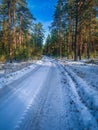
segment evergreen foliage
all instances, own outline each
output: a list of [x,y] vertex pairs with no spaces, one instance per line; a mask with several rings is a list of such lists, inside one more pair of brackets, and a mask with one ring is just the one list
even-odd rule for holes
[[[55,56],[71,58],[75,60],[81,60],[82,56],[84,58],[93,58],[97,56],[98,56],[98,20],[97,16],[98,12],[98,1],[96,0],[58,0],[55,10],[53,18],[53,22],[51,25],[51,30],[49,43],[47,43],[48,41],[46,40],[46,44],[44,49],[44,53],[47,54]],[[51,49],[51,53],[50,51]]]
[[[34,39],[36,39],[36,35],[34,29],[35,31],[35,26],[38,26],[38,31],[42,31],[43,29],[42,24],[40,23],[34,25],[34,21],[35,19],[31,13],[30,12],[27,6],[27,1],[25,0],[0,0],[0,60],[2,61],[6,61],[6,60],[11,62],[14,60],[26,60],[33,57],[33,54],[37,55],[36,49],[34,47],[35,43]],[[37,38],[39,41],[39,42],[37,46],[38,48],[42,49],[43,35],[41,34],[42,35],[38,35]],[[41,44],[40,42],[41,40]],[[41,51],[40,52],[41,54]]]

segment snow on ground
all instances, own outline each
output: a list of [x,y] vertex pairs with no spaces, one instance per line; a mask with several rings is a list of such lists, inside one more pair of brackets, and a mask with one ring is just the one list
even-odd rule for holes
[[4,64],[0,64],[0,77],[4,75],[4,69],[3,68]]
[[46,78],[46,74],[47,76],[50,69],[51,64],[49,62],[45,62],[45,60],[43,64],[41,60],[39,64],[39,62],[36,63],[40,65],[40,67],[38,67],[25,74],[25,75],[11,83],[7,85],[0,90],[0,130],[14,130],[14,128],[17,124],[17,123],[22,115],[30,105],[33,101],[37,94],[41,89],[44,82]]
[[[61,62],[61,64],[63,64],[65,70],[68,75],[72,80],[74,83],[76,87],[76,89],[82,101],[86,106],[95,118],[97,121],[98,124],[98,65],[87,64],[79,62],[70,62],[66,61],[68,62]],[[73,84],[72,82],[71,84]]]
[[91,91],[92,89],[93,88],[89,88],[88,84],[85,82],[70,69],[69,70],[68,66],[63,66],[58,63],[54,60],[52,60],[52,65],[51,70],[48,76],[48,79],[44,83],[43,88],[40,92],[35,99],[35,101],[31,103],[29,110],[27,110],[25,115],[21,120],[16,128],[16,130],[22,130],[20,129],[27,130],[76,130],[98,130],[98,94],[95,90]]
[[[98,130],[98,98],[97,79],[96,79],[98,75],[97,76],[98,69],[96,65],[88,65],[84,63],[78,62],[58,61],[50,58],[44,57],[41,61],[36,64],[35,66],[41,66],[39,67],[34,67],[37,69],[33,69],[34,65],[33,65],[28,69],[24,70],[25,71],[21,77],[22,78],[18,78],[19,76],[17,73],[17,80],[14,81],[9,84],[5,87],[3,87],[0,91],[0,130],[15,130],[29,130]],[[21,76],[22,70],[18,72],[20,73]],[[95,81],[96,82],[94,87],[93,85]],[[90,79],[94,76],[94,79]],[[89,80],[93,80],[91,81],[89,83]],[[84,75],[81,74],[84,73]],[[11,81],[13,80],[8,80]]]
[[[20,78],[31,71],[37,67],[39,67],[39,65],[40,65],[44,62],[41,60],[37,61],[36,61],[31,64],[31,65],[24,68],[18,71],[17,71],[10,73],[5,73],[5,71],[3,70],[0,71],[1,75],[0,80],[0,89],[6,85],[10,84],[10,83],[15,81],[16,80]],[[14,63],[14,65],[16,68],[14,69],[17,69],[17,67]]]
[[98,90],[98,65],[92,64],[86,64],[82,62],[66,62],[65,64],[69,66],[76,74],[88,83],[88,85],[92,85],[90,86],[95,87],[93,88]]

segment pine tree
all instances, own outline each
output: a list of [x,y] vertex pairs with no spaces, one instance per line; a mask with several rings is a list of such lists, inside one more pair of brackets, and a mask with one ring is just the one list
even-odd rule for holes
[[[51,28],[51,42],[49,46],[49,47],[53,46],[52,40],[54,43],[56,42],[57,49],[59,43],[59,55],[62,55],[63,57],[64,52],[62,51],[66,51],[67,57],[68,58],[70,58],[70,56],[75,60],[81,60],[81,58],[85,56],[85,57],[89,59],[93,54],[93,58],[95,56],[96,52],[96,44],[97,28],[98,26],[96,20],[97,22],[97,18],[96,17],[98,12],[97,7],[98,9],[98,4],[97,0],[91,1],[93,0],[58,0],[57,3],[54,14],[53,21]],[[54,40],[54,35],[56,36],[55,42]],[[66,49],[63,49],[64,48]]]
[[0,21],[2,36],[3,34],[2,39],[2,45],[4,49],[5,55],[5,57],[9,59],[10,61],[11,63],[13,58],[14,59],[16,60],[16,58],[19,54],[20,56],[20,50],[22,51],[24,47],[24,45],[27,49],[28,51],[28,46],[23,44],[27,44],[25,42],[25,38],[23,38],[28,36],[28,32],[31,30],[31,26],[33,26],[33,22],[31,22],[35,19],[34,18],[31,14],[27,7],[27,3],[26,0],[1,0],[0,3],[0,15],[1,21]]

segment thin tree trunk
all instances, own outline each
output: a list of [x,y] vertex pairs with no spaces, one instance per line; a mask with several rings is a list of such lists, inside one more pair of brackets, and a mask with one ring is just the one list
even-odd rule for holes
[[12,54],[11,41],[11,3],[12,2],[8,1],[8,40],[9,54],[9,58],[11,64],[12,62]]
[[14,1],[13,6],[13,17],[14,21],[13,19],[14,25],[14,32],[13,37],[14,49],[14,56],[16,61],[16,1]]
[[90,52],[89,43],[87,43],[87,57],[89,60],[90,56]]
[[75,36],[74,49],[74,60],[77,61],[77,41],[78,29],[78,0],[76,0],[75,5],[76,3],[76,10],[75,14],[76,12],[75,21]]
[[24,17],[20,16],[20,27],[19,40],[21,46],[22,44],[22,22],[23,18]]

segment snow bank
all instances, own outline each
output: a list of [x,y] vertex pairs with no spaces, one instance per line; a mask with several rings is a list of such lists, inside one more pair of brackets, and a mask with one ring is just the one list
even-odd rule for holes
[[[41,65],[42,65],[43,61],[42,60],[38,60],[40,61],[37,61],[28,66],[27,66],[24,68],[15,72],[5,74],[5,76],[1,77],[0,80],[0,89],[6,85],[7,85],[16,80],[20,78],[26,74],[30,72],[37,67]],[[16,66],[15,70],[19,69],[17,67]]]

